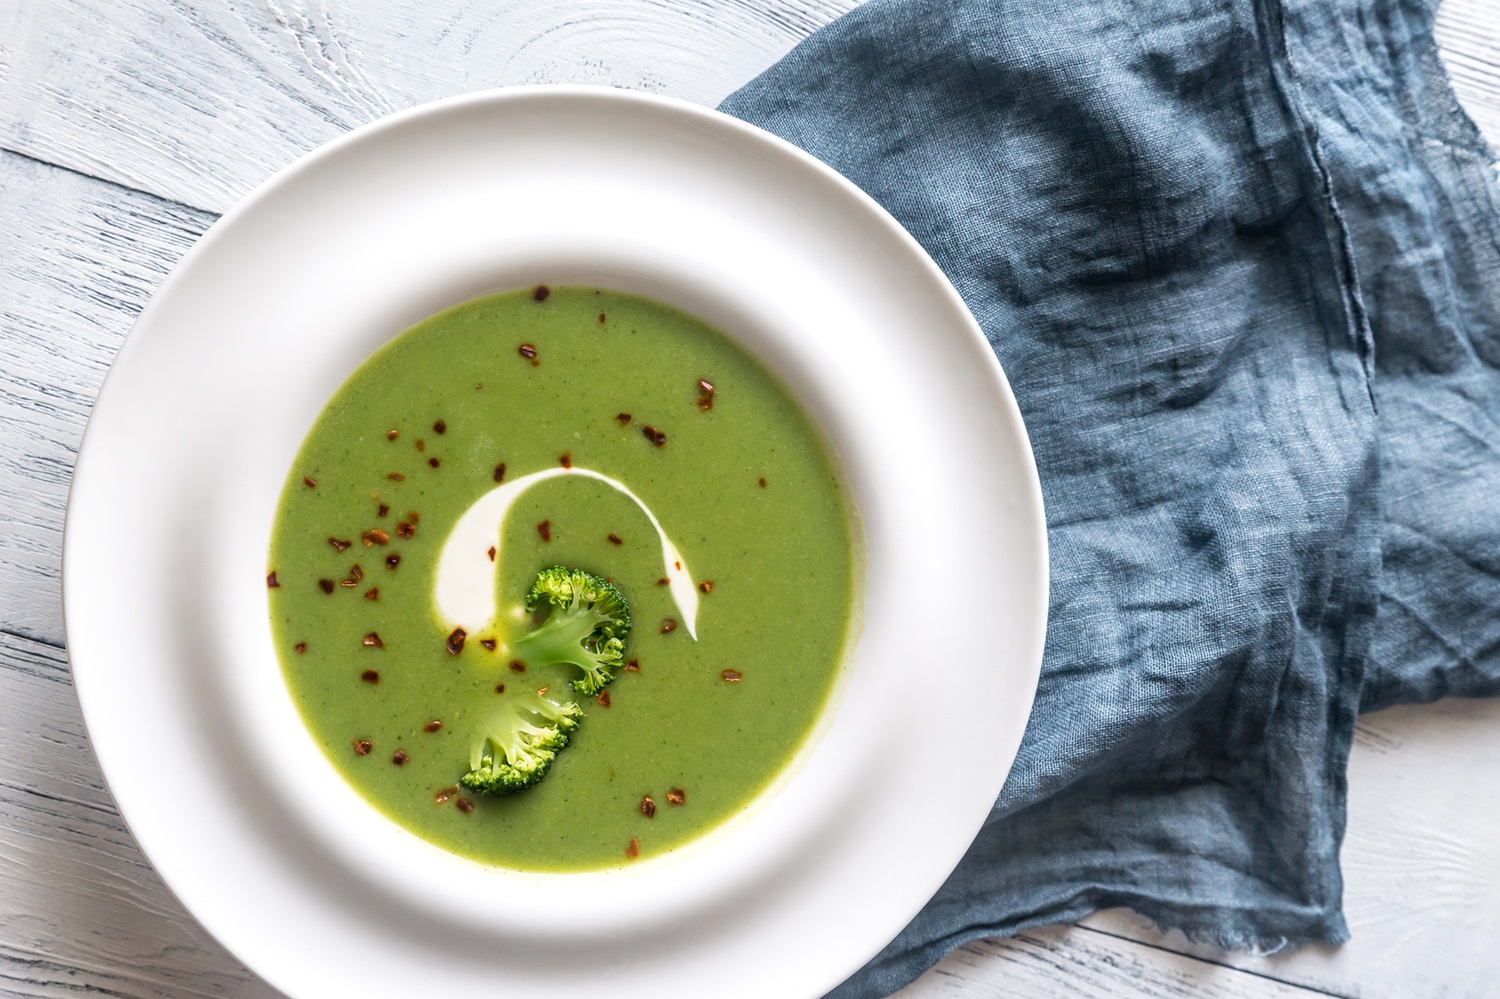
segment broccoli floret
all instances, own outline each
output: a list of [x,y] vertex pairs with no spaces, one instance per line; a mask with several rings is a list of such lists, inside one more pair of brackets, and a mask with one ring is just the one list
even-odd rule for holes
[[570,664],[583,669],[583,676],[573,681],[573,689],[587,697],[596,694],[614,679],[614,672],[623,662],[624,642],[631,628],[629,609],[623,597],[611,583],[589,573],[558,566],[546,569],[538,574],[527,597],[527,611],[534,611],[544,603],[550,608],[548,618],[534,630],[515,642],[514,650],[525,663],[538,666]]
[[[621,595],[611,583],[585,572],[554,566],[538,574],[527,596],[527,610],[534,612],[545,603],[549,609],[546,620],[512,645],[514,652],[532,666],[574,665],[584,672],[571,686],[580,693],[591,697],[614,679],[614,671],[623,661],[624,641],[631,627],[629,609]],[[487,795],[509,795],[528,789],[542,780],[559,753],[566,747],[583,714],[578,703],[555,701],[539,691],[537,698],[512,697],[488,715],[476,733],[471,749],[470,770],[459,781],[464,788]]]
[[568,743],[582,716],[582,710],[577,703],[554,701],[539,693],[537,697],[513,697],[489,714],[476,733],[471,749],[470,770],[460,780],[461,786],[478,793],[499,796],[513,794],[532,787],[544,778],[557,755]]

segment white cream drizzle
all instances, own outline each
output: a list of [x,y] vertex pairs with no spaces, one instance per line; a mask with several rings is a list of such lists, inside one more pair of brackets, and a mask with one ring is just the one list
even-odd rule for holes
[[[649,507],[631,490],[618,480],[589,469],[575,466],[553,468],[525,475],[492,489],[473,503],[460,518],[445,541],[438,562],[434,587],[435,606],[448,627],[460,627],[472,635],[493,627],[496,617],[495,574],[501,562],[503,524],[512,505],[528,489],[543,481],[569,475],[580,476],[602,482],[630,498],[647,517],[661,541],[665,577],[689,635],[696,641],[696,616],[699,600],[685,561]],[[492,546],[496,554],[492,560],[489,553]]]

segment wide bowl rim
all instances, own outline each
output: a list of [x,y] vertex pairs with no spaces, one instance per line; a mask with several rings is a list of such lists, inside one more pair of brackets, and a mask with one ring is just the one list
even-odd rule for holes
[[[99,393],[94,412],[113,413],[142,351],[162,304],[179,297],[200,263],[265,203],[321,167],[381,139],[449,115],[495,108],[561,107],[570,102],[672,121],[674,126],[725,134],[764,153],[777,168],[803,172],[839,189],[847,200],[907,252],[907,265],[922,270],[922,280],[961,317],[975,363],[976,377],[1012,417],[1001,430],[1029,472],[1010,484],[1016,492],[1009,499],[1018,517],[1029,521],[1028,550],[1018,553],[1026,562],[1035,601],[1016,643],[1024,695],[1012,707],[1001,760],[987,761],[993,799],[1013,762],[1035,690],[1046,623],[1047,587],[1046,535],[1041,493],[1024,428],[1004,374],[977,325],[946,278],[910,235],[867,195],[821,162],[778,138],[728,116],[683,101],[615,89],[584,86],[549,86],[494,89],[433,102],[372,122],[309,153],[277,172],[213,225],[178,264],[135,323]],[[88,591],[89,561],[98,555],[78,539],[98,524],[98,515],[87,512],[100,488],[91,484],[106,446],[100,422],[91,417],[81,444],[65,523],[63,568],[64,624],[74,665],[75,689],[99,762],[123,820],[168,887],[218,940],[273,984],[291,994],[313,994],[299,981],[295,961],[272,966],[264,952],[248,945],[242,930],[206,911],[202,895],[156,843],[144,805],[137,805],[134,791],[118,792],[137,778],[126,776],[122,756],[99,741],[100,721],[111,709],[101,673],[77,665],[97,661],[98,636],[89,633],[90,601],[98,602]],[[879,934],[866,933],[856,946],[840,943],[840,958],[805,975],[809,985],[826,990],[876,952],[916,911],[909,900],[889,913]],[[970,839],[984,815],[971,809]],[[926,895],[940,886],[928,873]],[[951,870],[962,850],[944,862]]]

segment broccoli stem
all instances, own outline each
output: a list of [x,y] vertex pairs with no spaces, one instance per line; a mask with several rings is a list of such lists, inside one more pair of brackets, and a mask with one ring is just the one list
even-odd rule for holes
[[514,641],[513,646],[523,660],[535,659],[539,664],[570,663],[582,665],[583,644],[601,624],[609,620],[606,616],[592,612],[585,608],[573,609],[553,609],[545,622],[532,631]]

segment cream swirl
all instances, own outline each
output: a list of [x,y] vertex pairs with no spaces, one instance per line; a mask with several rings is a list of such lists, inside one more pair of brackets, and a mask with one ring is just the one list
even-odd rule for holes
[[631,499],[643,512],[658,535],[662,548],[665,578],[689,635],[696,641],[697,594],[683,556],[646,503],[622,482],[595,471],[577,466],[552,468],[519,477],[492,489],[470,505],[451,530],[439,556],[434,585],[434,598],[437,611],[447,628],[462,628],[471,635],[495,627],[497,612],[494,577],[501,562],[504,521],[511,507],[522,494],[540,482],[564,476],[580,476],[604,483]]

